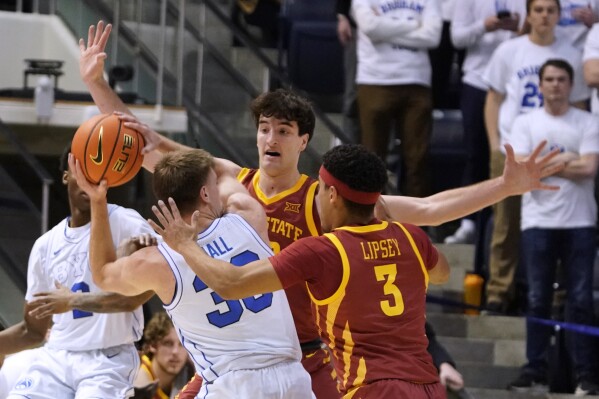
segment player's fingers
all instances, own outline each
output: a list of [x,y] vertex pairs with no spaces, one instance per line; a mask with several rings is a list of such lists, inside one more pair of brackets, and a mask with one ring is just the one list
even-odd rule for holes
[[91,47],[92,46],[94,42],[95,32],[95,27],[92,23],[89,28],[88,31],[88,35],[87,48]]
[[[152,205],[152,210],[156,217],[163,227],[164,228],[168,227],[168,223],[166,219],[163,214],[162,209],[155,205],[153,207]],[[159,206],[160,204],[163,201],[159,201]]]
[[536,146],[529,158],[530,161],[535,162],[536,159],[541,152],[544,148],[547,142],[546,140],[543,140]]
[[103,52],[98,54],[97,54],[95,58],[96,63],[98,63],[105,62],[103,61],[107,58],[107,54]]
[[560,153],[560,150],[558,148],[554,148],[554,149],[539,159],[538,163],[542,165],[544,165],[548,163],[556,156]]
[[551,176],[559,172],[565,168],[565,163],[557,163],[559,164],[552,165],[545,167],[541,170],[541,178]]
[[158,203],[158,207],[159,207],[163,215],[163,216],[168,223],[166,224],[170,224],[173,220],[173,216],[171,212],[165,202],[160,200]]
[[169,204],[174,220],[180,220],[181,218],[181,216],[177,206],[173,198],[169,196],[168,200]]
[[83,53],[86,49],[85,43],[83,38],[80,38],[79,41],[79,48],[81,53]]
[[560,187],[556,185],[550,185],[542,183],[541,183],[539,187],[540,189],[552,191],[556,191],[560,189]]
[[100,20],[97,25],[96,27],[96,31],[94,37],[94,45],[98,44],[98,41],[99,43],[101,37],[104,30],[104,24],[103,20]]
[[[163,235],[164,230],[161,225],[160,227],[153,219],[147,219],[147,220],[150,225],[158,234]],[[154,207],[152,207],[152,210],[154,210]]]
[[197,230],[200,230],[198,229],[199,225],[200,213],[197,209],[192,215],[191,222],[193,228]]
[[103,50],[105,49],[106,45],[112,29],[112,25],[111,24],[107,24],[104,31],[101,36],[98,42],[99,47]]
[[506,158],[508,161],[512,161],[515,159],[515,155],[513,149],[513,147],[509,144],[504,144],[504,147],[506,151]]

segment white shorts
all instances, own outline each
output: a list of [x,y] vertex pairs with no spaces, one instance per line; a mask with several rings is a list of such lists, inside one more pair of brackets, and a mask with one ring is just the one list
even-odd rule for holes
[[300,362],[283,362],[273,366],[257,369],[248,369],[232,371],[219,377],[211,383],[204,384],[195,399],[316,399],[312,392],[310,376]]
[[133,344],[128,344],[100,350],[80,351],[57,350],[44,347],[40,348],[38,356],[21,376],[6,399],[21,399],[25,397],[33,399],[103,399],[112,398],[119,399],[133,397],[133,383],[140,366],[140,359],[138,353]]

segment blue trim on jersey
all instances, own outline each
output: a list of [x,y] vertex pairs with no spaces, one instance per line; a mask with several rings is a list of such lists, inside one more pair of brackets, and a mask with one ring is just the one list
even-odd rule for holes
[[[173,296],[168,304],[163,303],[163,307],[171,309],[177,306],[180,301],[182,297],[182,290],[183,286],[182,277],[179,269],[175,265],[176,263],[169,252],[169,248],[166,243],[162,242],[157,247],[159,251],[167,261],[167,263],[172,272],[175,279],[175,287],[174,291]],[[177,299],[178,299],[177,303],[172,303]]]
[[210,226],[200,233],[198,235],[198,239],[196,240],[200,240],[211,234],[211,232],[217,228],[220,222],[220,221],[224,218],[222,217],[216,219],[212,222]]
[[[178,329],[179,335],[181,338],[182,344],[195,364],[202,369],[200,370],[195,370],[200,374],[202,378],[205,382],[213,382],[220,375],[212,369],[213,363],[207,359],[204,353],[197,344],[190,340],[185,337],[180,329]],[[193,346],[196,351],[200,353],[204,361],[202,362],[193,355],[191,350],[186,347],[188,342]],[[205,374],[206,370],[210,370],[213,375],[211,379]],[[205,366],[202,364],[208,364]]]

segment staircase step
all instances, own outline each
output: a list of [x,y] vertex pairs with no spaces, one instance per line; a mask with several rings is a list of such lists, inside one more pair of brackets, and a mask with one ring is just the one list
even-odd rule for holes
[[478,363],[476,362],[457,362],[457,368],[462,375],[467,386],[479,388],[504,389],[519,376],[521,370],[520,367],[502,366],[498,366]]
[[[509,391],[505,389],[498,389],[478,388],[474,387],[472,388],[468,387],[467,391],[473,399],[572,399],[576,397],[572,394],[567,394],[549,393],[540,395],[536,395],[531,393],[520,393]],[[456,398],[455,394],[454,396],[450,396],[450,398]]]
[[470,338],[502,339],[507,340],[525,340],[526,334],[525,319],[521,317],[495,316],[481,315],[448,314],[431,312],[427,314],[427,319],[433,326],[437,335],[442,336]]
[[497,339],[467,338],[447,337],[439,336],[438,339],[451,355],[456,362],[476,362],[499,366],[519,367],[526,362],[525,351],[525,342],[521,340]]

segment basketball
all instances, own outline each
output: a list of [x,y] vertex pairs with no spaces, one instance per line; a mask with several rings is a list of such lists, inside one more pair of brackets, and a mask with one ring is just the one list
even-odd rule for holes
[[145,145],[145,140],[140,133],[132,129],[125,127],[123,122],[114,114],[102,114],[93,117],[83,123],[77,130],[73,138],[71,146],[71,152],[79,162],[86,177],[90,182],[97,184],[103,179],[107,180],[108,186],[113,187],[124,184],[132,179],[139,171],[142,165],[143,159],[141,151]]

